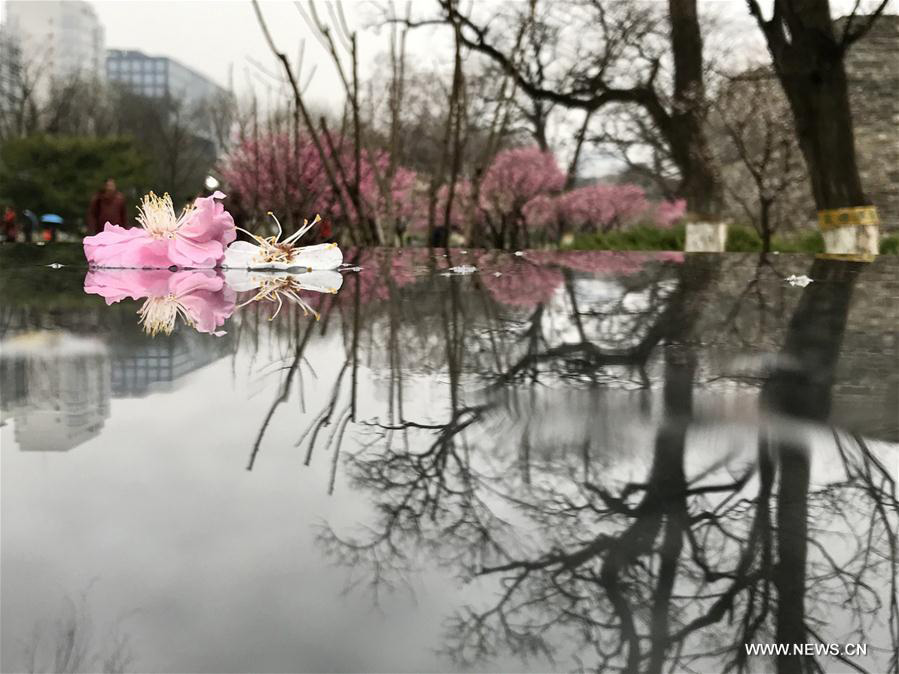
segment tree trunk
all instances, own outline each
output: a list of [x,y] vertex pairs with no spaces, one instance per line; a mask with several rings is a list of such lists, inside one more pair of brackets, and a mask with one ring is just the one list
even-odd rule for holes
[[776,0],[774,14],[770,22],[763,19],[756,3],[751,0],[750,7],[765,35],[774,66],[789,103],[794,120],[799,145],[808,169],[812,191],[818,210],[867,205],[871,203],[864,193],[856,161],[851,109],[844,63],[848,42],[836,38],[828,0]]
[[772,232],[770,220],[771,202],[763,197],[760,200],[760,233],[762,241],[762,253],[769,253],[771,250],[771,246]]
[[794,117],[799,145],[808,168],[813,196],[818,210],[864,205],[871,203],[864,193],[857,165],[847,83],[843,62],[839,59],[824,63],[810,71],[780,75]]
[[670,146],[672,157],[681,172],[681,183],[677,192],[687,201],[688,211],[698,218],[715,218],[722,211],[723,197],[723,184],[706,136],[705,125],[707,110],[703,74],[702,38],[698,17],[696,0],[669,0],[669,16],[671,27],[671,42],[674,65],[674,97],[667,131],[663,129]]
[[806,656],[792,652],[792,644],[806,644],[807,638],[804,600],[806,592],[806,572],[808,548],[808,495],[810,472],[808,449],[798,444],[788,442],[775,444],[780,460],[780,485],[777,497],[776,532],[778,558],[774,573],[774,582],[778,595],[776,614],[775,643],[790,645],[791,651],[777,655],[777,674],[801,674],[812,669],[808,664]]

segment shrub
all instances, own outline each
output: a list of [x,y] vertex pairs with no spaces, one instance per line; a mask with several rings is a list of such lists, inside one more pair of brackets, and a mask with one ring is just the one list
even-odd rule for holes
[[685,238],[685,227],[682,223],[668,228],[663,228],[648,226],[636,226],[623,230],[597,234],[584,234],[576,236],[571,248],[581,250],[614,250],[647,251],[683,250]]
[[880,254],[884,254],[899,255],[899,234],[891,234],[881,238],[880,245]]

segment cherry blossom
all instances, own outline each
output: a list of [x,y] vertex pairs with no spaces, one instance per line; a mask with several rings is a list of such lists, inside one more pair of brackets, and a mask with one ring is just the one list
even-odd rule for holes
[[142,200],[138,216],[139,228],[126,228],[106,223],[103,232],[85,238],[83,243],[86,256],[90,264],[100,267],[129,267],[162,268],[173,266],[196,268],[212,268],[222,261],[226,247],[237,237],[232,217],[219,202],[225,195],[218,191],[209,197],[195,199],[193,204],[183,209],[180,215],[176,215],[172,201],[168,194],[159,197],[151,192]]
[[148,334],[154,336],[160,333],[170,336],[179,320],[198,331],[218,335],[223,333],[218,330],[231,315],[235,308],[236,293],[226,285],[221,275],[211,270],[186,270],[182,271],[130,269],[126,270],[90,270],[85,277],[84,292],[103,296],[108,306],[126,298],[146,300],[139,311],[141,325]]

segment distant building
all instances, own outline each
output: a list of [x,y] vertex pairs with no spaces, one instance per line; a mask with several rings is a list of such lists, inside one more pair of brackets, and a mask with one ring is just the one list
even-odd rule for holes
[[100,79],[104,78],[105,37],[104,30],[93,7],[83,0],[45,0],[38,2],[27,0],[6,0],[6,24],[4,29],[12,40],[16,41],[21,52],[22,68],[35,83],[38,97],[45,95],[54,81],[65,81],[74,76]]
[[218,340],[212,348],[200,334],[185,330],[165,340],[149,340],[136,344],[130,344],[124,349],[113,349],[111,356],[111,390],[113,398],[139,398],[150,394],[175,390],[187,375],[225,356],[229,347],[228,341]]
[[0,123],[8,122],[8,116],[15,110],[18,100],[21,95],[22,73],[22,60],[21,49],[16,39],[14,39],[5,25],[0,25]]
[[227,94],[224,89],[208,78],[168,57],[152,56],[136,50],[123,50],[111,49],[106,51],[106,76],[109,81],[120,83],[136,94],[153,98],[171,97],[192,105]]

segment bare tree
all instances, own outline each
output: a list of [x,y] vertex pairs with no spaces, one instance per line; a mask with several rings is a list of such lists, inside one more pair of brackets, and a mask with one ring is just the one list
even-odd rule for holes
[[717,118],[734,151],[739,169],[725,183],[728,194],[734,198],[761,238],[764,252],[770,252],[772,235],[788,220],[796,220],[795,200],[789,199],[805,181],[806,177],[791,121],[772,88],[773,83],[763,68],[731,79],[718,94],[715,103]]
[[[548,4],[531,2],[526,10],[483,22],[461,11],[453,1],[441,0],[444,21],[459,24],[463,41],[467,47],[488,57],[513,77],[522,92],[535,99],[589,112],[614,104],[637,106],[643,110],[663,139],[680,174],[679,194],[687,199],[689,210],[698,215],[716,215],[721,211],[722,187],[716,164],[709,146],[705,128],[707,111],[703,67],[702,38],[695,0],[670,0],[668,10],[668,30],[663,27],[664,20],[648,5],[633,3],[609,5],[601,2]],[[502,41],[494,27],[503,18],[514,25],[568,23],[567,31],[559,34],[559,39],[573,41],[572,53],[563,66],[555,65],[553,76],[546,84],[538,80],[547,74],[539,69],[536,76],[515,55],[510,45]],[[670,36],[672,75],[671,91],[666,93],[659,81],[665,59],[663,34]],[[543,63],[539,56],[530,55],[527,64]]]

